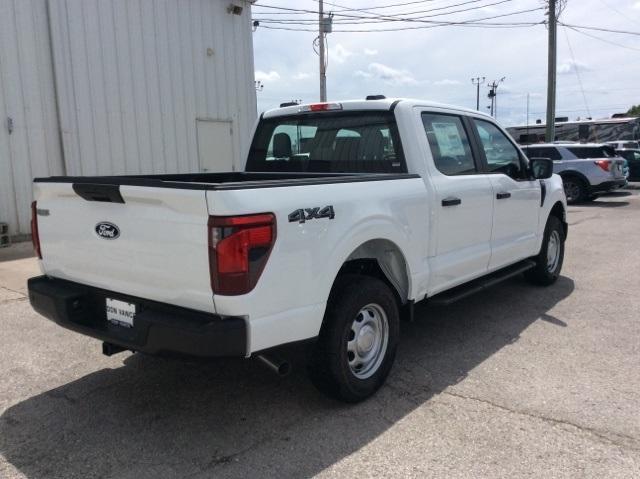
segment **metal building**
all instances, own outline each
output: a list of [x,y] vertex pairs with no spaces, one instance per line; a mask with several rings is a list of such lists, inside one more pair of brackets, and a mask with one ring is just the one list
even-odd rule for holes
[[54,175],[99,175],[232,170],[239,168],[256,115],[250,6],[252,2],[243,0],[0,0],[0,222],[8,223],[10,233],[15,236],[29,234],[32,177]]

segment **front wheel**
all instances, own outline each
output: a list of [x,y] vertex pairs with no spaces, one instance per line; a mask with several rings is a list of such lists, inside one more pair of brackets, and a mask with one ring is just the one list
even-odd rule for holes
[[332,290],[322,327],[309,362],[309,372],[311,380],[320,391],[334,398],[348,402],[359,402],[373,395],[384,382],[391,369],[395,356],[399,333],[399,317],[398,306],[393,293],[387,285],[379,279],[358,275],[346,275],[338,278]]
[[550,216],[546,225],[541,249],[538,255],[534,259],[536,263],[535,267],[525,272],[525,276],[530,282],[545,286],[553,284],[559,277],[563,262],[564,256],[564,245],[565,241],[563,227],[561,221],[555,216]]

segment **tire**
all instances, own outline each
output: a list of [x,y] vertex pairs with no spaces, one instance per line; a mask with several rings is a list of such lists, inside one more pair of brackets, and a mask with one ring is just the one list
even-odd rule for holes
[[566,176],[562,177],[565,194],[568,204],[575,204],[581,202],[585,200],[587,196],[587,187],[583,180],[575,176]]
[[389,373],[395,358],[399,334],[399,314],[397,301],[391,289],[381,280],[371,277],[359,275],[344,275],[337,280],[331,292],[320,333],[311,354],[308,370],[313,384],[323,393],[338,400],[353,403],[362,401],[370,397],[381,387]]
[[542,246],[538,255],[532,259],[537,263],[535,267],[525,272],[525,277],[531,282],[538,285],[548,286],[556,282],[560,274],[564,257],[564,245],[565,241],[563,227],[561,221],[555,216],[550,216],[547,221],[544,234]]

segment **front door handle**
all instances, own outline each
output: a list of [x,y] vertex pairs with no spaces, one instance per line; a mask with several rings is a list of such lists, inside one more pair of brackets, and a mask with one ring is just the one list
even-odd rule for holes
[[456,197],[450,197],[443,199],[441,203],[443,207],[449,206],[461,205],[461,199]]
[[496,198],[499,199],[506,199],[511,197],[511,193],[507,192],[500,192],[496,194]]

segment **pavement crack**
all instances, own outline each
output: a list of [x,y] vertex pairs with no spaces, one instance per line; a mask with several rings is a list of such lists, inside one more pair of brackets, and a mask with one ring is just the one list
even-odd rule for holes
[[14,298],[0,301],[0,305],[3,305],[18,302],[26,302],[28,298],[26,297],[21,297],[19,298]]
[[603,431],[590,427],[578,424],[564,419],[560,419],[530,412],[510,408],[493,402],[488,400],[447,391],[440,393],[461,399],[469,400],[479,402],[510,413],[529,417],[557,425],[561,425],[575,428],[581,432],[590,434],[610,444],[623,449],[630,449],[636,451],[640,451],[640,442],[638,438],[617,432],[609,431]]
[[17,290],[12,289],[5,286],[1,286],[0,284],[0,289],[17,294],[21,296],[26,298],[26,295],[23,293]]

